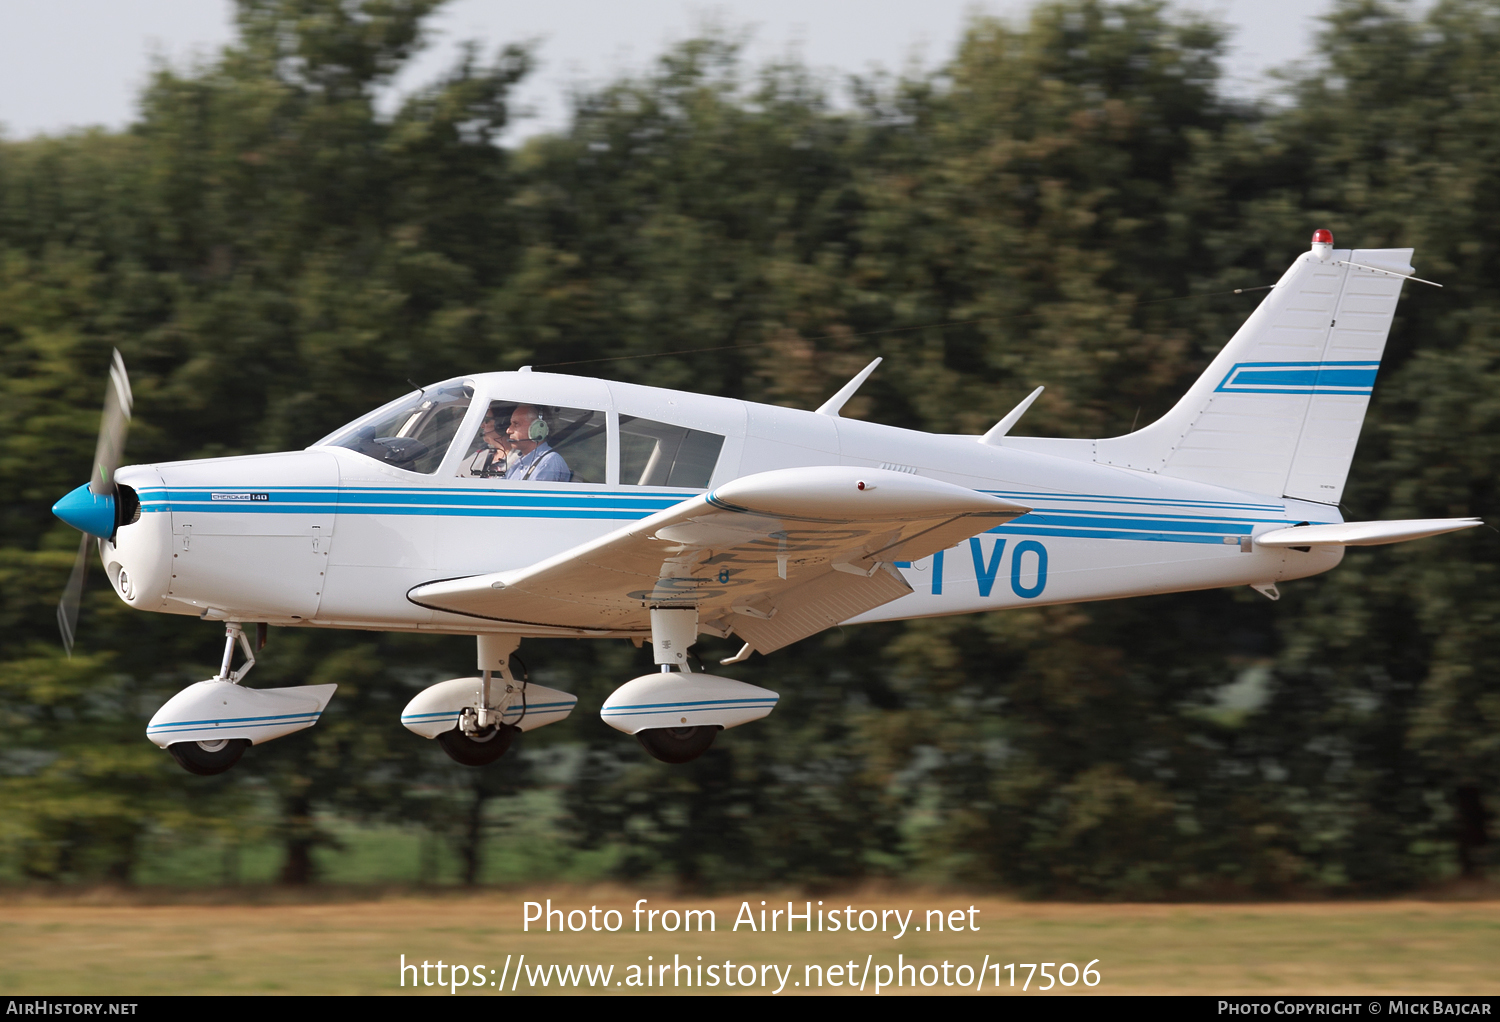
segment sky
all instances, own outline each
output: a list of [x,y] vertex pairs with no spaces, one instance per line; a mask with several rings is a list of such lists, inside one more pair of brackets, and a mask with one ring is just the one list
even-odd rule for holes
[[[530,112],[514,128],[508,142],[564,126],[571,93],[645,67],[668,46],[712,26],[748,34],[746,56],[751,64],[794,54],[813,67],[837,76],[938,66],[951,55],[967,21],[977,13],[1018,19],[1031,6],[1023,0],[576,0],[453,0],[433,18],[431,45],[397,81],[397,93],[433,79],[452,63],[457,43],[474,38],[491,50],[510,42],[535,41],[539,67],[517,92],[518,105]],[[11,140],[93,126],[120,129],[134,119],[137,97],[155,59],[180,65],[208,58],[232,38],[232,2],[220,0],[6,0],[0,12],[0,132]],[[1213,15],[1233,27],[1232,48],[1226,63],[1226,88],[1235,95],[1253,96],[1269,86],[1268,70],[1308,59],[1321,16],[1334,0],[1179,0],[1176,6]]]

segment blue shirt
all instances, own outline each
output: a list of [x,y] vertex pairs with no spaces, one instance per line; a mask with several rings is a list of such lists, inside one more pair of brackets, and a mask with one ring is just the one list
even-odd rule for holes
[[543,441],[530,452],[510,467],[505,476],[508,480],[520,480],[564,482],[571,482],[572,473],[564,458]]

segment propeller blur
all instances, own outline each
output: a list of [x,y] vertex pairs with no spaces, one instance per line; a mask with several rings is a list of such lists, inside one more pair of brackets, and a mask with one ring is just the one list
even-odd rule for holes
[[90,538],[106,539],[112,536],[118,523],[117,514],[120,507],[115,482],[115,474],[123,453],[133,401],[125,366],[118,350],[113,350],[93,468],[89,482],[68,494],[53,506],[53,514],[83,533],[74,565],[57,610],[57,617],[65,652],[71,657],[80,603],[85,581]]

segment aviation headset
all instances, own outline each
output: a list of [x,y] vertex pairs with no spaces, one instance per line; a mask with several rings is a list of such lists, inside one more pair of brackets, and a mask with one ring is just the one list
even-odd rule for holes
[[541,442],[550,434],[551,430],[547,420],[545,410],[537,406],[532,405],[535,416],[528,429],[528,440]]

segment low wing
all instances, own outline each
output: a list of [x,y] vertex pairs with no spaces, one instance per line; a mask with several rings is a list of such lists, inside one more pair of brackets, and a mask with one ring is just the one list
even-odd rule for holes
[[650,607],[697,606],[701,629],[724,635],[734,632],[765,654],[912,591],[892,563],[920,559],[1028,512],[1029,508],[953,484],[891,471],[836,466],[779,470],[747,476],[528,567],[510,571],[426,583],[411,589],[407,598],[424,607],[517,624],[648,632]]
[[1294,548],[1316,545],[1363,546],[1383,545],[1419,539],[1460,530],[1484,524],[1479,518],[1404,520],[1338,523],[1289,527],[1264,533],[1255,537],[1254,543],[1260,547]]

